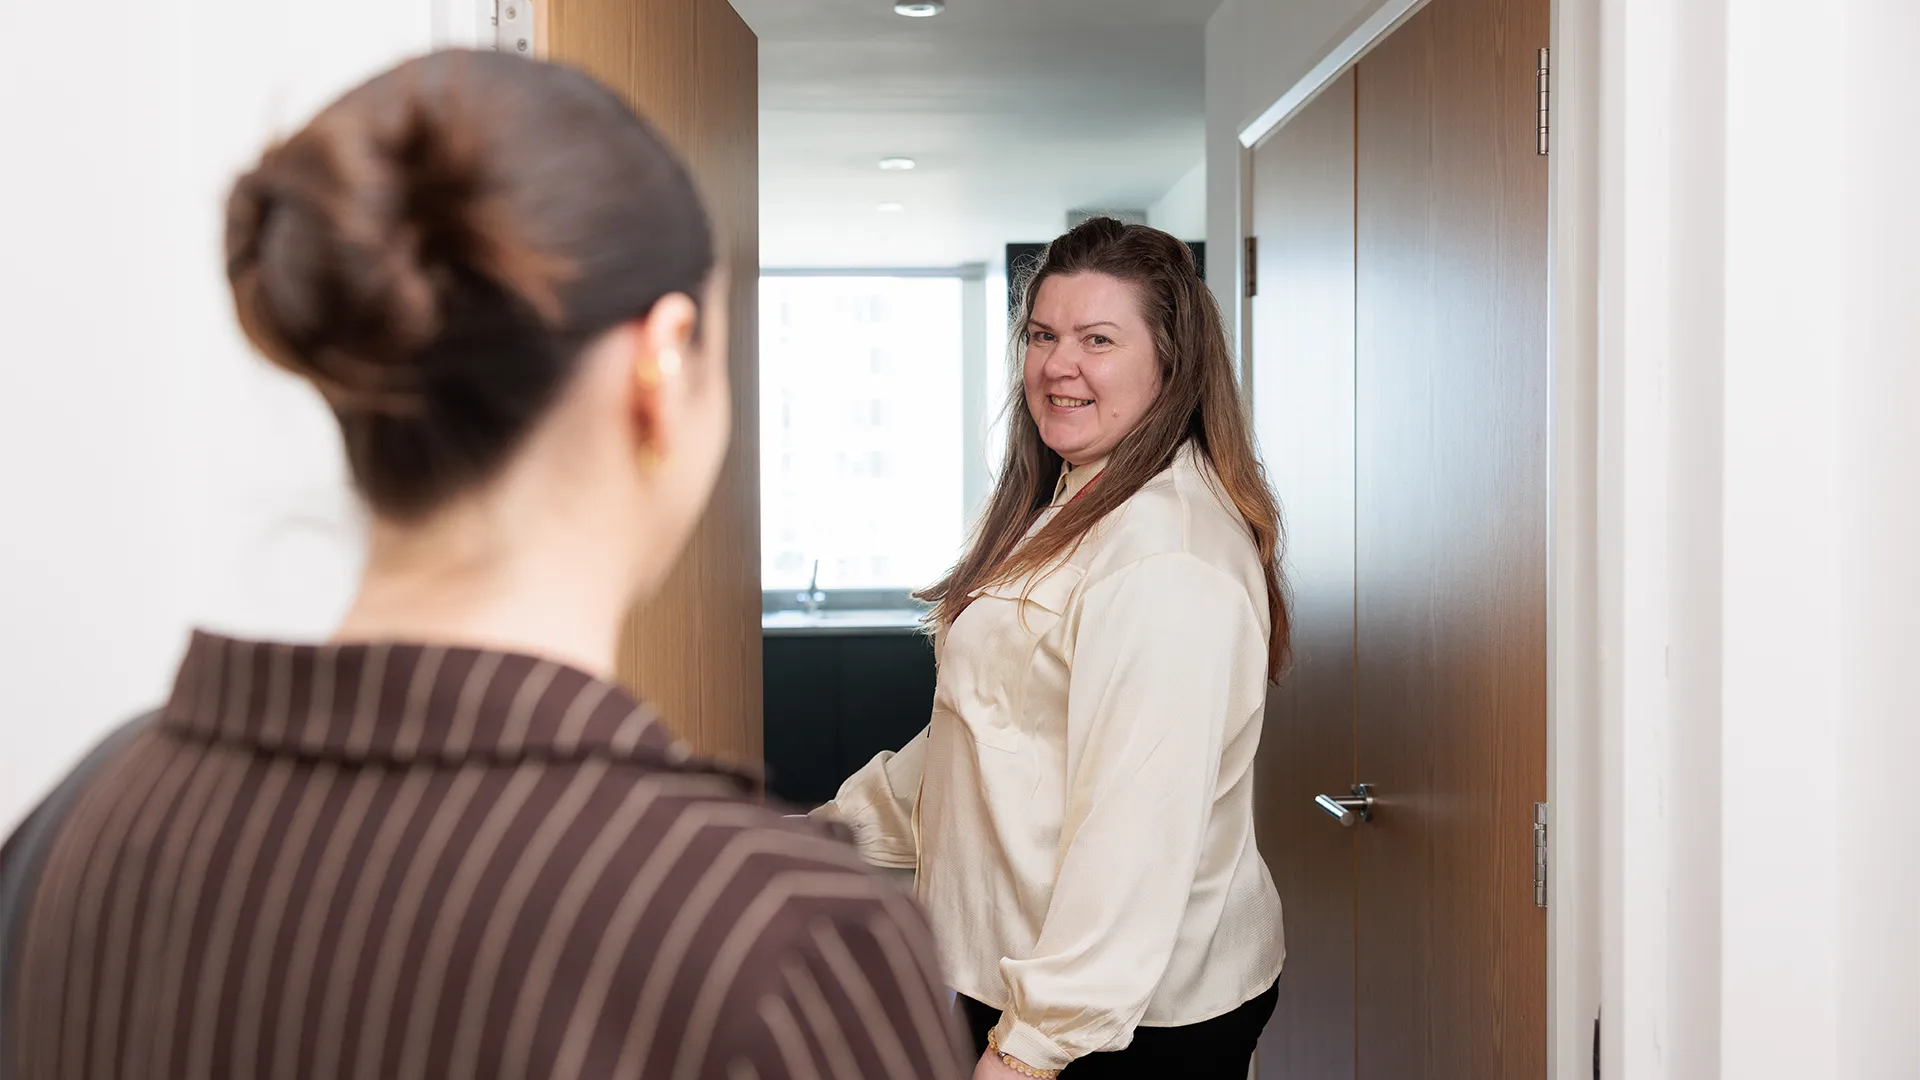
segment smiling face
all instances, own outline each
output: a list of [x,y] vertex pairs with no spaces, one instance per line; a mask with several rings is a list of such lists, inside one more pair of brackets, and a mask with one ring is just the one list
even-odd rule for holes
[[1039,287],[1028,326],[1024,370],[1025,401],[1045,444],[1076,467],[1104,458],[1139,423],[1158,396],[1162,381],[1151,330],[1141,313],[1138,292],[1130,283],[1105,274],[1091,272],[1048,276]]

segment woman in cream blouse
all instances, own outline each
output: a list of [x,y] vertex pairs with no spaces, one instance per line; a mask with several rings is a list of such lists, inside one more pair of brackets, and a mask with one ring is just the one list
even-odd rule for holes
[[1286,655],[1287,619],[1277,568],[1280,522],[1248,432],[1218,312],[1185,245],[1156,230],[1094,218],[1054,242],[1024,290],[1015,348],[1023,371],[999,485],[963,559],[925,598],[934,604],[937,689],[930,726],[899,752],[880,754],[817,813],[844,821],[870,863],[917,870],[916,884],[981,1052],[975,1076],[1146,1076],[1244,1080],[1256,1039],[1273,1009],[1283,953],[1280,900],[1254,842],[1251,789],[1266,688]]

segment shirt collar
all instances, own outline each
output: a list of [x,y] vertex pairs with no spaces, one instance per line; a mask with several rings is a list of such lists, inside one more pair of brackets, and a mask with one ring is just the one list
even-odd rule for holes
[[403,643],[300,645],[239,640],[202,632],[194,634],[160,724],[183,737],[241,745],[261,752],[360,762],[512,763],[524,760],[556,761],[600,757],[675,770],[719,773],[757,789],[759,777],[739,769],[696,761],[649,709],[617,686],[558,662],[526,655],[470,648]]
[[1061,506],[1070,501],[1088,486],[1105,468],[1109,459],[1105,457],[1078,467],[1064,463],[1056,485],[1052,506]]

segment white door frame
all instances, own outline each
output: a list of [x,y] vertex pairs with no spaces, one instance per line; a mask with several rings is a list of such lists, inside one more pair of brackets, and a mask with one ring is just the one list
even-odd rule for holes
[[[1594,1025],[1601,1001],[1603,752],[1600,561],[1604,555],[1600,532],[1599,222],[1601,197],[1599,106],[1602,0],[1552,0],[1552,151],[1550,161],[1550,341],[1552,380],[1549,509],[1548,791],[1552,858],[1549,869],[1548,1077],[1573,1080],[1592,1076]],[[1252,150],[1431,0],[1388,0],[1239,132],[1243,204],[1250,192]]]

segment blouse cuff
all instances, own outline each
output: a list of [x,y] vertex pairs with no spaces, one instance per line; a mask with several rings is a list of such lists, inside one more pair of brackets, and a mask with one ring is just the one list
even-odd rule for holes
[[906,870],[917,868],[917,852],[895,845],[867,820],[867,808],[863,807],[851,814],[845,813],[837,802],[830,802],[817,807],[807,816],[814,820],[833,824],[845,830],[859,855],[868,865],[883,869]]
[[1064,1069],[1074,1061],[1074,1056],[1038,1029],[1016,1019],[1009,1013],[1004,1013],[994,1031],[995,1044],[1000,1051],[1037,1070],[1055,1071]]

